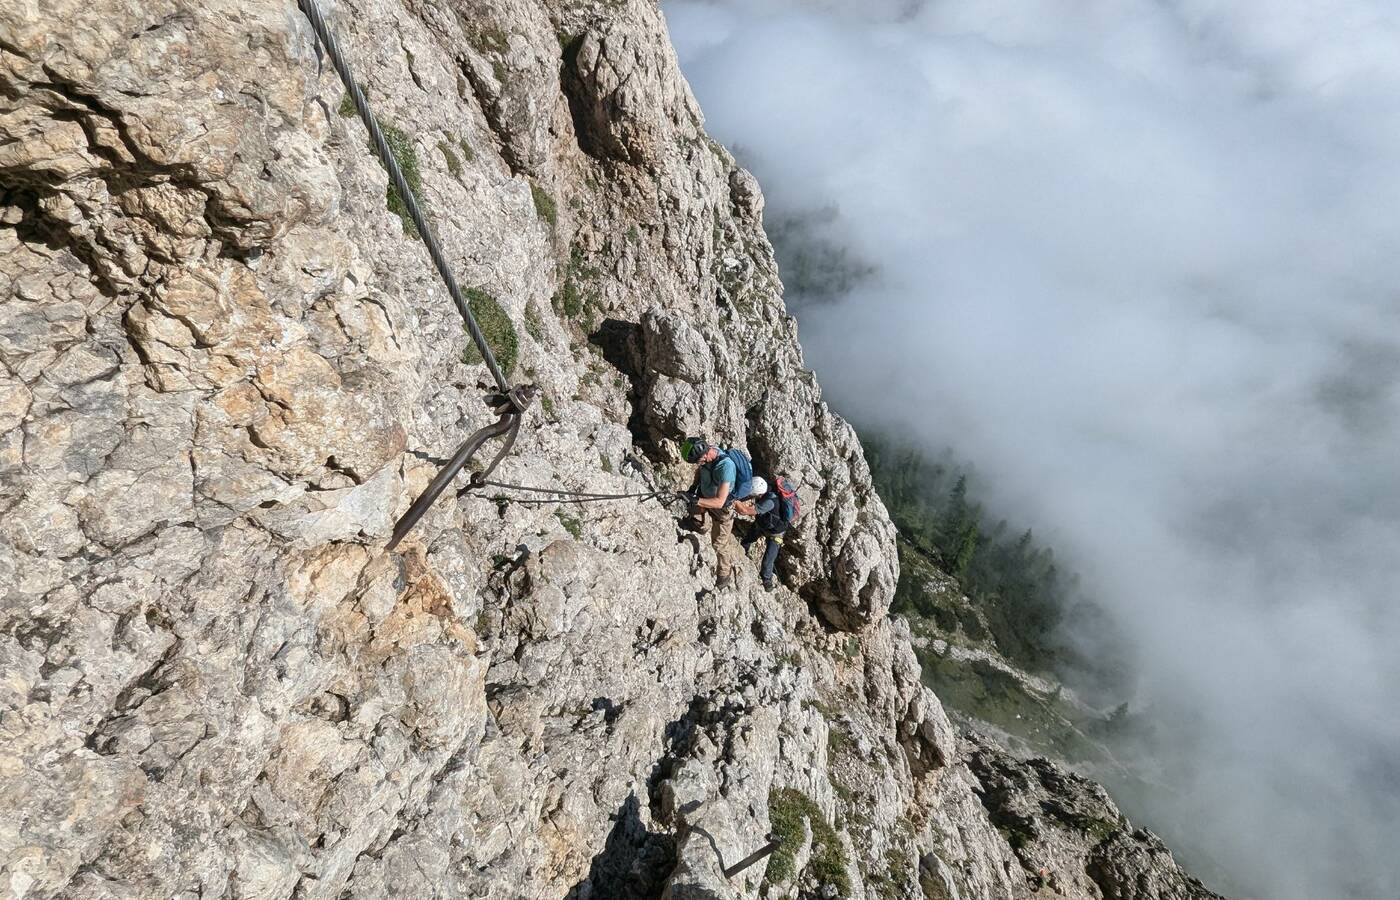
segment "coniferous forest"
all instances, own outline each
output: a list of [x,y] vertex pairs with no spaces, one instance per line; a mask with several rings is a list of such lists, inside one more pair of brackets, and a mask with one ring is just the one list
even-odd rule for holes
[[[1077,579],[1058,565],[1052,548],[1038,544],[1031,530],[1015,528],[1005,519],[991,519],[971,492],[975,475],[946,451],[934,459],[912,444],[886,438],[865,438],[864,446],[876,486],[901,534],[901,555],[916,554],[958,580],[966,594],[982,610],[995,643],[1003,655],[1031,671],[1054,671],[1076,663],[1058,630],[1070,610],[1080,603]],[[914,578],[901,578],[895,602],[895,612],[937,620],[947,614]]]

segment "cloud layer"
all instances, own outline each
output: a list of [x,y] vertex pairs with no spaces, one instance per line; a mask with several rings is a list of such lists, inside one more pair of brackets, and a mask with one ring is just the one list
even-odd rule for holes
[[900,424],[974,462],[992,485],[992,504],[1037,527],[1112,609],[1130,638],[1143,683],[1135,704],[1158,720],[1162,784],[1138,804],[1151,823],[1203,862],[1222,866],[1241,895],[1287,899],[1400,897],[1394,827],[1400,816],[1400,156],[1400,22],[1389,3],[1004,0],[845,3],[792,0],[666,0],[672,35],[713,131],[761,178],[771,224],[790,228],[822,257],[838,247],[858,278],[831,281],[822,269],[788,273],[808,355],[836,405],[862,425]]

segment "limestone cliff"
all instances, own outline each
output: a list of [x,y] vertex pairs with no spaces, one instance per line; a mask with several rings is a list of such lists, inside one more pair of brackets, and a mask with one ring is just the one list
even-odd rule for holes
[[[656,502],[564,507],[446,496],[394,554],[382,550],[395,519],[464,435],[489,420],[477,384],[486,376],[327,66],[291,0],[17,0],[0,7],[0,363],[0,894],[12,897],[682,897],[791,896],[1022,898],[1038,888],[1076,897],[1207,898],[1150,835],[1132,831],[1102,793],[1046,764],[1020,762],[954,731],[920,676],[906,626],[885,616],[898,574],[893,533],[851,428],[828,410],[802,358],[764,231],[759,186],[705,132],[654,5],[643,0],[354,0],[325,7],[502,359],[543,392],[499,477],[518,483],[619,491],[680,482],[674,439],[699,430],[737,443],[801,483],[806,509],[772,595],[747,570],[735,589],[714,591],[713,551]],[[771,859],[727,880],[720,871],[762,844],[771,829],[787,841]]]

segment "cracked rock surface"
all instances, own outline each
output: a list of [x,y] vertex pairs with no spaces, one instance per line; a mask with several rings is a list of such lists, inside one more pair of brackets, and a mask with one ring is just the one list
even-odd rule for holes
[[[387,201],[386,180],[297,6],[288,0],[20,0],[0,6],[0,812],[0,896],[29,898],[702,897],[1027,898],[1050,865],[1067,897],[1200,898],[1159,842],[1104,814],[1116,831],[1022,809],[1017,798],[1087,791],[959,737],[920,677],[905,625],[886,616],[898,574],[893,531],[851,428],[825,406],[783,305],[757,184],[706,133],[655,6],[643,0],[343,0],[323,5],[377,114],[420,179],[422,201],[499,354],[541,392],[498,479],[612,493],[688,483],[674,441],[696,431],[736,444],[801,485],[805,512],[782,557],[780,590],[766,594],[748,568],[731,590],[715,591],[713,548],[676,527],[675,511],[657,502],[531,506],[448,492],[393,554],[383,549],[395,521],[465,435],[490,421],[478,385],[486,376],[418,241]],[[763,843],[776,822],[796,823],[796,843],[731,879],[722,871]]]

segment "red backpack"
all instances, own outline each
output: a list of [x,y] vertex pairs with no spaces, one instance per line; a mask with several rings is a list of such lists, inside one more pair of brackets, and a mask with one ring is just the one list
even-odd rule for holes
[[773,479],[773,487],[779,495],[779,511],[784,524],[791,524],[797,520],[801,512],[800,498],[791,483],[781,476],[775,475]]

